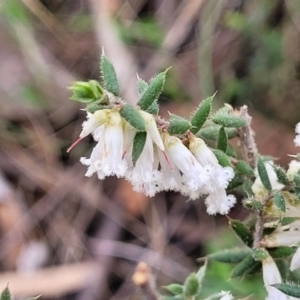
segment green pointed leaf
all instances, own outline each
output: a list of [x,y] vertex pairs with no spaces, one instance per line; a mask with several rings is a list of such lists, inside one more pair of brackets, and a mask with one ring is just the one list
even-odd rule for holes
[[205,260],[205,264],[201,267],[199,269],[197,273],[196,274],[198,281],[198,282],[200,286],[205,276],[207,268],[207,260]]
[[235,128],[245,126],[246,124],[245,120],[237,116],[231,115],[215,115],[212,119],[212,121],[216,123],[225,127],[231,127]]
[[236,158],[237,157],[237,153],[236,152],[230,143],[228,143],[227,146],[226,152],[225,152],[228,156]]
[[236,173],[234,177],[229,183],[227,189],[229,190],[234,189],[240,186],[244,183],[244,178],[241,176],[237,174]]
[[212,149],[212,150],[218,161],[220,165],[224,167],[229,166],[231,165],[230,160],[230,158],[222,151],[218,149]]
[[299,174],[295,174],[293,178],[293,180],[296,186],[299,187],[300,185],[300,175]]
[[268,175],[267,170],[263,161],[261,157],[259,157],[258,160],[257,169],[258,167],[258,173],[262,183],[267,190],[270,191],[272,190],[272,188],[270,180]]
[[172,293],[172,294],[179,295],[183,294],[184,287],[182,286],[184,285],[176,284],[171,284],[167,286],[165,286],[163,287]]
[[111,105],[104,105],[96,104],[92,103],[94,104],[88,104],[86,108],[86,112],[87,111],[91,113],[94,113],[99,110],[106,109],[111,109],[114,107]]
[[[216,141],[218,137],[219,131],[221,127],[221,126],[212,122],[208,125],[205,125],[205,127],[202,127],[197,135],[201,137],[206,140],[209,140]],[[237,130],[234,128],[225,128],[225,131],[229,140],[237,136]],[[206,123],[206,124],[209,123],[209,119]]]
[[255,261],[252,256],[253,255],[247,255],[241,262],[236,265],[232,271],[232,272],[230,277],[233,278],[239,277],[245,275],[246,272],[247,274],[247,271],[251,270]]
[[251,180],[250,179],[246,179],[244,182],[243,186],[243,190],[247,193],[248,197],[250,197],[254,195],[254,194],[252,190],[252,184],[253,184]]
[[144,131],[146,130],[145,126],[145,122],[143,118],[139,113],[133,106],[129,104],[125,104],[121,109],[120,112],[121,116],[130,124],[136,129],[139,131]]
[[149,86],[147,82],[140,78],[138,78],[138,91],[141,96],[147,89],[148,87]]
[[285,185],[289,185],[290,183],[288,178],[284,169],[279,166],[273,165],[273,168],[277,176],[279,182]]
[[244,276],[249,276],[254,275],[260,273],[261,273],[262,265],[260,261],[255,261],[251,267],[244,273]]
[[153,115],[158,115],[159,109],[159,105],[156,99],[145,111]]
[[226,133],[224,127],[221,127],[219,131],[217,143],[217,148],[225,153],[226,153],[228,142],[227,134]]
[[138,104],[142,110],[147,110],[155,100],[157,100],[163,89],[165,83],[166,73],[168,69],[163,72],[160,73],[153,78],[150,82],[148,87],[147,88],[143,93],[140,98],[138,102]]
[[171,114],[170,117],[169,125],[167,129],[169,133],[169,134],[173,135],[184,134],[191,128],[191,123],[186,119],[177,115],[173,114]]
[[233,138],[237,137],[237,129],[235,128],[225,128],[225,130],[229,140]]
[[184,296],[187,297],[195,296],[199,293],[200,289],[200,287],[197,276],[195,273],[193,273],[188,276],[189,277],[185,280],[184,285]]
[[233,108],[232,107],[225,104],[224,106],[217,110],[214,114],[216,116],[222,116],[232,114],[233,110]]
[[247,208],[257,211],[262,211],[264,207],[261,201],[257,200],[254,198],[248,198],[243,200],[243,205]]
[[204,124],[208,117],[210,113],[213,99],[215,97],[215,93],[213,96],[207,98],[203,101],[202,102],[199,107],[194,114],[191,119],[191,122],[192,126],[191,131],[193,134],[196,134],[201,128]]
[[232,228],[237,235],[248,247],[252,247],[253,242],[253,238],[249,230],[242,222],[238,220],[230,219],[229,222],[230,227]]
[[274,248],[272,248],[268,249],[269,254],[275,259],[280,258],[285,258],[290,256],[295,253],[296,249],[295,247],[281,246],[280,247]]
[[104,54],[101,56],[101,60],[100,65],[103,84],[106,90],[116,96],[120,96],[120,91],[118,82],[115,70],[111,62],[107,59],[105,55]]
[[241,172],[239,173],[247,175],[252,176],[254,175],[254,171],[253,170],[250,166],[249,164],[242,160],[239,160],[236,166],[236,171]]
[[276,288],[283,293],[289,296],[293,297],[300,298],[300,287],[299,285],[284,283],[279,283],[277,284],[273,284],[272,286]]
[[286,212],[286,207],[285,200],[283,196],[282,192],[279,192],[279,191],[274,194],[274,203],[278,209],[284,213]]
[[214,125],[210,125],[208,126],[202,127],[197,135],[206,140],[210,140],[215,141],[217,140],[220,128],[220,126],[215,124]]
[[240,262],[247,256],[251,253],[250,249],[228,249],[230,250],[226,250],[214,253],[208,256],[209,259],[212,259],[220,262],[227,263],[238,263]]
[[296,195],[299,200],[300,198],[300,187],[296,186],[293,188],[295,195]]
[[269,255],[267,251],[263,248],[256,248],[252,250],[252,257],[253,257],[255,261],[260,261],[267,258]]
[[285,279],[291,276],[292,277],[290,274],[293,272],[291,271],[290,270],[290,263],[289,265],[286,259],[277,259],[276,262],[276,264],[279,270],[280,270],[280,274],[281,274],[283,279]]
[[280,222],[281,225],[283,226],[288,225],[294,222],[299,220],[300,218],[298,217],[283,217]]
[[142,152],[143,151],[147,136],[147,133],[145,132],[140,132],[136,133],[133,143],[133,147],[132,156],[133,165],[135,165]]
[[8,287],[9,286],[5,287],[6,288],[2,291],[0,300],[11,300],[11,295]]

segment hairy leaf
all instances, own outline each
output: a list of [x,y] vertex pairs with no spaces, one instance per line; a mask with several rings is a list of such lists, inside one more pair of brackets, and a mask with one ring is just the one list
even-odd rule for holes
[[143,151],[147,136],[147,133],[145,132],[139,132],[135,135],[133,143],[132,160],[134,165],[135,165],[142,152]]
[[279,191],[274,194],[274,203],[279,210],[284,213],[285,213],[286,209],[286,206],[284,197],[282,193],[282,192]]
[[197,276],[195,273],[191,273],[187,278],[184,283],[184,296],[187,297],[196,296],[199,292],[200,287]]
[[249,164],[242,160],[239,160],[236,166],[236,170],[242,174],[249,175],[249,176],[253,176],[254,174],[254,172],[252,168],[251,168]]
[[184,287],[182,286],[184,285],[176,284],[171,284],[167,286],[165,286],[163,287],[172,293],[172,294],[179,295],[183,294]]
[[238,263],[232,271],[231,276],[231,278],[234,278],[239,277],[244,275],[251,270],[252,267],[255,262],[254,257],[253,259],[252,255],[248,255],[239,263]]
[[191,127],[191,132],[195,134],[199,131],[204,124],[208,117],[210,113],[213,99],[215,95],[215,94],[212,96],[207,98],[201,103],[199,107],[196,111],[191,119],[192,129]]
[[11,300],[11,298],[12,298],[8,287],[9,286],[5,287],[6,288],[2,291],[0,300]]
[[100,65],[103,84],[107,91],[115,95],[115,96],[119,96],[120,94],[119,84],[117,78],[115,70],[112,64],[107,58],[104,54],[101,57]]
[[120,111],[121,116],[136,129],[139,131],[144,131],[146,130],[145,126],[145,122],[143,118],[139,113],[133,106],[129,104],[125,104]]
[[255,261],[260,261],[267,258],[268,257],[268,253],[265,249],[261,248],[256,248],[252,250],[252,257],[253,257]]
[[230,158],[222,151],[218,149],[212,149],[212,150],[218,161],[220,165],[224,167],[229,166],[231,165],[230,160]]
[[171,114],[170,119],[169,125],[167,129],[170,134],[175,135],[180,134],[184,134],[188,131],[187,130],[191,128],[191,124],[190,121],[184,118],[174,114]]
[[155,100],[145,111],[153,115],[157,115],[159,111],[159,105],[157,100]]
[[274,258],[276,259],[279,258],[283,258],[288,257],[295,253],[296,249],[295,247],[281,246],[280,247],[274,248],[272,248],[268,249],[269,254]]
[[266,167],[261,157],[259,157],[258,159],[257,170],[258,168],[258,173],[262,183],[267,190],[270,191],[272,190],[271,182],[270,181],[267,171]]
[[249,230],[242,222],[238,220],[230,219],[229,222],[230,227],[232,228],[237,235],[248,247],[252,247],[253,242],[253,238]]
[[147,82],[140,78],[138,78],[138,91],[141,96],[144,93],[148,87],[149,86]]
[[283,293],[289,296],[296,297],[296,298],[300,298],[300,286],[298,285],[286,283],[280,283],[276,284],[271,285],[276,288]]
[[147,110],[154,101],[157,100],[163,89],[165,83],[166,73],[168,69],[165,71],[160,73],[153,78],[150,82],[147,88],[143,93],[140,98],[138,102],[138,104],[142,110]]
[[288,178],[284,169],[279,166],[273,165],[273,168],[277,176],[279,182],[285,185],[289,185],[289,183],[290,183]]
[[212,119],[214,123],[221,125],[225,127],[235,127],[233,128],[241,127],[246,125],[245,120],[237,116],[231,115],[215,115]]
[[238,263],[251,253],[250,249],[229,249],[231,250],[226,250],[214,253],[208,256],[209,259],[212,259],[220,262],[229,263]]
[[226,133],[224,127],[221,127],[219,131],[217,143],[217,148],[225,153],[226,153],[228,142],[228,138]]

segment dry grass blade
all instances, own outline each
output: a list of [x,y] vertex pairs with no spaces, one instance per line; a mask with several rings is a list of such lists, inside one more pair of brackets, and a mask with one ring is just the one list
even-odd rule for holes
[[10,272],[0,273],[0,290],[2,290],[6,287],[8,282],[12,295],[19,297],[29,297],[42,294],[45,297],[55,297],[64,295],[81,289],[88,285],[96,271],[96,267],[95,264],[88,262],[82,262],[84,263],[72,264],[42,269],[34,272],[21,274],[23,273]]

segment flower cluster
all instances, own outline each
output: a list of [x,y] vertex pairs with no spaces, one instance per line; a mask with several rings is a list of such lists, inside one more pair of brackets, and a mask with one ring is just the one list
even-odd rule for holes
[[131,182],[135,191],[143,193],[149,196],[153,196],[159,191],[178,191],[192,199],[196,199],[200,196],[204,196],[208,214],[227,214],[236,201],[234,195],[227,195],[225,190],[234,175],[233,169],[229,167],[222,167],[218,162],[215,156],[202,139],[198,138],[189,132],[186,139],[187,147],[178,137],[170,135],[167,131],[159,128],[153,115],[142,110],[138,112],[145,122],[146,136],[142,151],[136,161],[133,161],[134,139],[138,131],[121,116],[118,106],[111,109],[96,110],[93,114],[87,112],[87,120],[83,124],[83,128],[78,140],[72,145],[70,149],[86,136],[92,134],[94,139],[97,143],[92,152],[90,158],[81,157],[81,162],[88,167],[86,176],[92,176],[95,172],[100,180],[108,176],[124,177]]
[[296,134],[296,138],[295,136],[294,142],[297,147],[300,147],[300,121],[296,126],[295,130]]

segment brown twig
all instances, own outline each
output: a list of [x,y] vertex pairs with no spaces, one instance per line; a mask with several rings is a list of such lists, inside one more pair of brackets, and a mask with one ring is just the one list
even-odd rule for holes
[[[251,123],[252,119],[248,113],[248,107],[245,105],[240,108],[239,115],[246,122],[245,126],[238,128],[238,132],[243,151],[244,158],[249,165],[253,168],[255,168],[257,163],[257,147],[254,138],[254,132],[251,127]],[[256,248],[260,246],[260,242],[263,234],[264,221],[263,210],[256,212],[256,218],[255,230],[253,236],[253,247]],[[271,195],[267,195],[262,201],[263,205],[272,198]]]
[[[264,222],[264,214],[263,210],[261,210],[257,212],[256,217],[257,217],[256,221],[255,228],[253,236],[253,246],[254,248],[258,248],[262,246],[261,245],[260,242],[263,236]],[[265,206],[269,200],[273,198],[273,194],[269,194],[261,200],[261,201],[264,207]]]
[[249,116],[248,111],[248,107],[245,105],[240,108],[240,109],[239,113],[241,118],[245,120],[246,124],[245,126],[239,128],[238,131],[240,140],[242,145],[244,157],[247,162],[252,168],[256,168],[257,158],[257,147],[254,138],[254,132],[251,127],[251,123],[252,117]]

